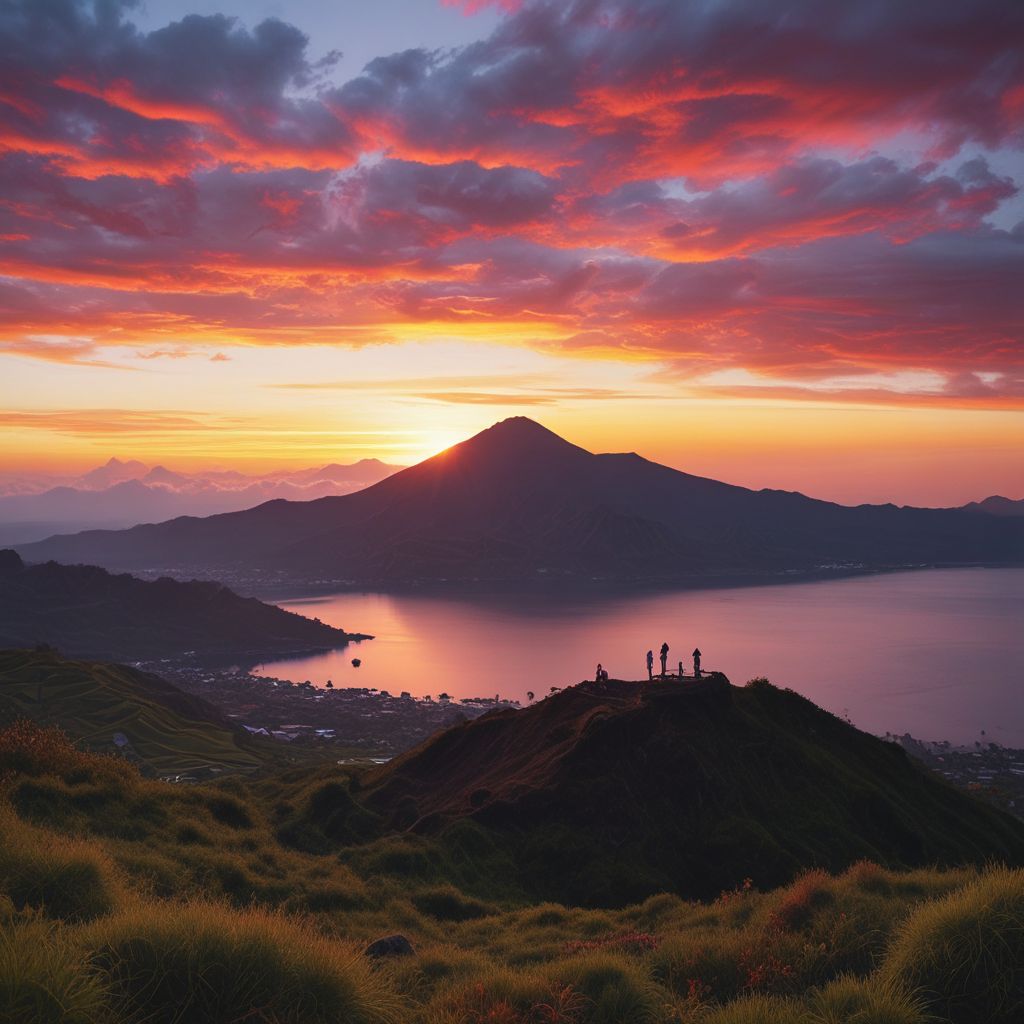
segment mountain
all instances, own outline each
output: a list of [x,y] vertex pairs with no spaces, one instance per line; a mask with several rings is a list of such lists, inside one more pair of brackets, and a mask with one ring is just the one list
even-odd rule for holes
[[88,749],[127,756],[152,772],[172,774],[255,769],[262,764],[252,742],[236,731],[217,709],[203,700],[184,693],[157,676],[123,666],[72,661],[50,651],[0,650],[0,725],[5,726],[19,719],[30,719],[41,726],[58,726]]
[[[737,689],[718,674],[698,683],[583,683],[521,710],[497,711],[447,730],[362,779],[359,799],[364,808],[382,817],[391,832],[406,830],[458,842],[467,821],[491,834],[491,847],[509,853],[524,884],[542,898],[594,905],[620,904],[662,891],[707,898],[751,878],[757,887],[779,884],[811,866],[840,869],[864,857],[893,867],[996,861],[1024,864],[1024,824],[937,779],[896,745],[865,734],[801,697],[759,680]],[[337,809],[327,803],[321,813],[327,822]]]
[[982,512],[990,515],[1010,517],[1024,517],[1024,500],[1015,500],[1000,496],[991,496],[979,502],[973,502],[963,506],[963,510]]
[[342,578],[365,582],[453,579],[604,578],[668,581],[711,575],[976,562],[1019,563],[1024,561],[1024,523],[965,510],[900,508],[891,505],[847,507],[784,491],[754,491],[683,473],[648,461],[635,454],[592,454],[521,416],[500,423],[438,455],[354,494],[300,503],[272,501],[244,512],[200,519],[187,517],[123,531],[91,531],[18,547],[28,560],[86,561],[117,568],[164,568],[170,570],[259,568],[306,579]]
[[91,528],[121,529],[145,522],[157,522],[181,515],[206,515],[243,510],[273,499],[306,500],[349,493],[385,478],[398,468],[371,458],[348,465],[330,464],[322,467],[250,477],[236,472],[179,473],[162,466],[148,467],[138,461],[124,462],[112,458],[108,463],[72,481],[47,488],[0,495],[0,544],[28,543],[53,534]]
[[88,472],[79,478],[78,483],[80,487],[88,489],[101,489],[132,480],[138,479],[146,473],[147,467],[142,463],[136,460],[122,461],[116,458],[110,458],[107,463]]
[[0,551],[0,647],[30,647],[45,643],[75,656],[133,660],[148,660],[191,653],[204,658],[256,656],[335,648],[345,645],[352,636],[339,629],[235,593],[220,584],[194,581],[180,582],[166,578],[148,582],[126,575],[112,575],[98,567],[60,565],[53,562],[26,567],[15,551]]

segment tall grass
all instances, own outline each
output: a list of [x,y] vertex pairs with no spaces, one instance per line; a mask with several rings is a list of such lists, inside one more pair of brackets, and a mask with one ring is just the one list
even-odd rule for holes
[[109,912],[114,906],[119,885],[111,859],[93,843],[70,839],[22,823],[0,807],[0,893],[6,894],[16,909],[33,908],[52,918],[74,921],[88,920]]
[[109,987],[114,1010],[125,1019],[166,1021],[170,1024],[215,1024],[244,1020],[273,1021],[279,1024],[392,1024],[399,1020],[399,1002],[355,950],[333,943],[285,916],[255,910],[237,911],[220,904],[195,902],[154,913],[153,906],[139,903],[90,927],[82,936],[94,966]]
[[87,970],[83,955],[60,931],[41,922],[0,925],[0,1019],[7,1024],[100,1024],[109,1020],[104,990],[98,978]]
[[[53,738],[23,731],[0,742],[7,769],[0,791],[0,1024],[121,1024],[206,1022],[268,1024],[815,1024],[1020,1024],[1024,1019],[1024,871],[891,870],[864,861],[837,876],[814,870],[768,893],[746,884],[703,903],[664,893],[618,910],[531,902],[518,887],[505,853],[473,826],[439,841],[420,835],[393,836],[337,850],[313,840],[324,835],[321,811],[349,807],[335,790],[301,772],[275,778],[265,789],[253,782],[174,787],[141,778]],[[416,955],[371,965],[360,952],[367,941],[397,931],[411,939]]]
[[980,879],[938,900],[923,905],[899,928],[883,968],[884,976],[908,988],[920,990],[932,1010],[955,1024],[1020,1024],[1024,1019],[1024,870],[988,870]]

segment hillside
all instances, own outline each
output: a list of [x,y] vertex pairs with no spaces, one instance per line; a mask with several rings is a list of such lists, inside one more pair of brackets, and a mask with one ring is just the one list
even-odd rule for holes
[[749,876],[759,887],[784,883],[805,867],[839,870],[864,857],[896,868],[930,864],[983,863],[994,858],[1024,864],[1024,825],[934,778],[897,747],[861,732],[792,692],[780,690],[761,680],[738,689],[719,676],[697,684],[583,683],[521,711],[496,712],[449,730],[364,779],[362,802],[394,827],[439,836],[466,819],[500,835],[526,885],[548,899],[587,904],[616,904],[664,890],[700,897],[733,887]]
[[45,643],[72,655],[130,661],[194,655],[203,658],[232,658],[341,647],[353,636],[325,624],[234,593],[220,584],[205,582],[180,582],[166,578],[149,582],[126,575],[114,575],[94,566],[65,566],[53,562],[26,567],[14,551],[0,551],[0,647],[30,647]]
[[679,472],[631,454],[590,454],[526,418],[509,419],[438,455],[354,494],[308,502],[272,501],[247,511],[202,519],[184,518],[122,531],[91,531],[18,547],[27,560],[83,561],[115,568],[161,567],[178,573],[199,567],[255,568],[303,579],[333,578],[363,582],[470,579],[607,578],[672,582],[702,576],[950,563],[1024,561],[1024,522],[976,512],[871,506],[846,507],[782,491],[754,491]]
[[[774,892],[743,885],[701,904],[667,892],[619,909],[589,909],[535,901],[510,887],[508,855],[482,827],[466,821],[446,845],[423,835],[393,836],[331,856],[294,849],[279,822],[298,807],[318,808],[358,783],[337,763],[263,779],[232,778],[184,787],[139,777],[125,765],[72,748],[58,734],[20,726],[0,732],[0,1019],[21,1024],[126,1024],[163,1021],[215,1024],[252,1020],[315,1024],[929,1024],[1019,1024],[1024,1008],[1024,871],[1000,867],[896,872],[862,860],[840,876],[812,870]],[[374,941],[399,932],[405,944]],[[381,946],[405,955],[374,956]]]
[[229,722],[212,705],[179,690],[157,676],[122,666],[69,660],[51,652],[0,651],[0,727],[25,717],[43,726],[57,726],[87,749],[123,755],[151,772],[161,774],[207,774],[212,769],[219,771],[255,770],[262,763],[251,742],[237,734]]

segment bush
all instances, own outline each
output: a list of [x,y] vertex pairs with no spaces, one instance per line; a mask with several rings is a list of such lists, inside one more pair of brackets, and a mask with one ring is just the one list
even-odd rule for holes
[[357,953],[332,943],[281,916],[257,911],[234,912],[221,905],[196,902],[172,909],[142,904],[90,927],[83,939],[93,951],[93,963],[110,987],[113,1004],[126,1017],[143,1020],[179,1020],[197,1024],[222,1024],[226,1021],[257,1020],[289,1024],[386,1024],[397,1020],[395,1001]]
[[87,971],[81,954],[75,950],[54,930],[36,921],[12,927],[0,927],[0,1020],[21,1024],[95,1024],[109,1020],[102,987],[97,979]]
[[883,977],[908,989],[921,991],[931,1010],[956,1024],[1018,1024],[1024,1017],[1024,871],[1000,869],[987,872],[976,882],[919,908],[900,928],[882,967]]

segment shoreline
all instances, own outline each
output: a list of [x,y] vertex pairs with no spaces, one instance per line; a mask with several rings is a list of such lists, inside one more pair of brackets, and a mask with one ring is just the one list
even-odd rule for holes
[[[830,565],[805,568],[723,571],[664,577],[636,577],[539,574],[532,577],[492,577],[414,578],[409,580],[283,577],[268,579],[265,573],[210,566],[204,569],[171,567],[118,569],[146,580],[167,576],[183,581],[189,580],[212,581],[223,584],[239,594],[274,604],[330,595],[351,593],[452,595],[489,593],[528,594],[539,593],[574,595],[601,594],[613,588],[621,595],[728,589],[833,581],[914,572],[971,569],[1024,569],[1024,562],[940,562],[874,566],[860,564]],[[362,634],[350,634],[351,638],[373,638]]]

